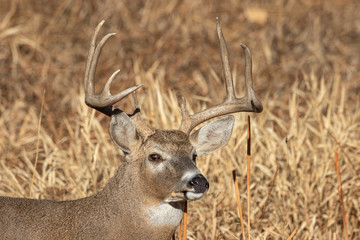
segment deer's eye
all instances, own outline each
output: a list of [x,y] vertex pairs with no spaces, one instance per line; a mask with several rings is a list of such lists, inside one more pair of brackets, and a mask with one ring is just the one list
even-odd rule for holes
[[193,158],[192,158],[195,163],[196,161],[197,155],[195,154],[193,154]]
[[159,154],[155,153],[152,154],[151,153],[148,157],[148,160],[152,162],[159,162],[163,160],[161,156]]

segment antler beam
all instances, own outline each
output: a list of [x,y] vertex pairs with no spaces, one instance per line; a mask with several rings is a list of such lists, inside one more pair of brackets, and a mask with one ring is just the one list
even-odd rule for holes
[[241,44],[245,54],[245,87],[246,89],[245,96],[241,98],[237,98],[235,94],[231,73],[227,48],[225,40],[223,36],[220,24],[218,18],[216,18],[216,27],[217,35],[219,40],[222,64],[226,87],[226,100],[222,103],[206,109],[193,115],[189,115],[186,109],[186,101],[184,97],[181,105],[182,119],[180,130],[188,134],[190,133],[193,128],[205,121],[218,116],[239,112],[261,112],[263,109],[261,102],[257,98],[253,89],[252,70],[252,58],[250,50],[245,44]]

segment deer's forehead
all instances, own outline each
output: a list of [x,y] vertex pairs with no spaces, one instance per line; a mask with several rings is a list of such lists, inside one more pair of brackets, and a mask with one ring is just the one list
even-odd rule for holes
[[186,151],[191,151],[193,148],[189,140],[189,137],[184,132],[177,130],[157,130],[156,133],[149,137],[146,142],[147,147],[159,147],[167,149],[174,149]]

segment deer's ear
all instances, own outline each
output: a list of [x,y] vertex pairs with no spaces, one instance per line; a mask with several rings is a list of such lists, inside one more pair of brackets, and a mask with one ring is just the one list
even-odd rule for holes
[[227,144],[230,138],[232,131],[234,121],[234,117],[230,115],[216,120],[209,123],[203,126],[203,127],[191,134],[189,138],[191,143],[194,147],[196,149],[197,155],[209,154],[218,150]]
[[112,114],[109,129],[110,134],[111,138],[116,145],[125,153],[128,154],[132,151],[134,146],[137,144],[140,139],[137,133],[136,128],[133,122],[127,114],[123,112]]

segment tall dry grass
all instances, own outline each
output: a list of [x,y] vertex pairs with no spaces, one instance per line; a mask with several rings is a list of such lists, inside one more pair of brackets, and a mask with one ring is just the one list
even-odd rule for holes
[[[228,145],[220,151],[199,160],[199,167],[208,178],[212,187],[204,199],[189,204],[188,239],[234,239],[241,231],[231,174],[233,169],[237,170],[245,223],[250,218],[252,239],[287,239],[296,228],[294,239],[344,239],[343,215],[337,189],[338,185],[333,153],[338,150],[344,204],[347,218],[349,239],[360,239],[360,84],[358,71],[360,58],[360,1],[282,1],[161,1],[42,1],[0,0],[0,195],[30,197],[56,200],[75,199],[93,194],[104,186],[121,163],[122,154],[111,142],[107,133],[108,119],[85,106],[82,80],[90,38],[97,23],[103,19],[107,20],[103,32],[117,32],[116,36],[105,47],[99,63],[96,85],[99,89],[114,70],[120,67],[123,71],[113,85],[114,92],[142,82],[145,86],[138,94],[144,115],[152,126],[165,129],[177,128],[181,122],[177,100],[181,94],[186,97],[191,109],[196,111],[221,101],[224,96],[220,59],[215,31],[215,17],[219,16],[228,45],[232,69],[239,95],[243,93],[243,55],[239,42],[245,42],[253,52],[255,89],[264,106],[262,114],[251,114],[252,124],[251,215],[246,214],[246,114],[237,114],[233,135]],[[39,132],[38,127],[43,93],[45,97]],[[121,107],[130,110],[132,105],[130,100],[120,103]],[[37,167],[34,172],[35,157],[38,153]]]

